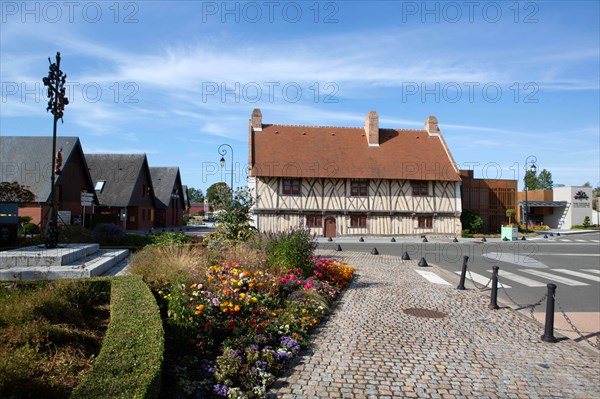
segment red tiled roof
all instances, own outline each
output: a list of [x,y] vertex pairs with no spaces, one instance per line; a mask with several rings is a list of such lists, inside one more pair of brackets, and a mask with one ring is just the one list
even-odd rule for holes
[[262,124],[262,131],[252,131],[250,138],[251,175],[257,176],[340,178],[373,178],[419,180],[438,180],[457,181],[461,180],[451,155],[440,133],[431,136],[424,130],[379,129],[379,147],[369,147],[364,128],[281,125],[268,125]]

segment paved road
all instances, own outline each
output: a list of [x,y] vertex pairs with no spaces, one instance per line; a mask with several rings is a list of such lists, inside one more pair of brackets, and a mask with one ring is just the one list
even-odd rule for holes
[[[545,239],[512,242],[490,241],[485,243],[461,240],[457,244],[448,239],[432,239],[427,243],[414,240],[391,243],[387,240],[367,240],[363,244],[357,241],[339,240],[343,250],[370,252],[375,246],[381,254],[400,256],[406,251],[413,260],[425,257],[428,262],[435,264],[449,272],[444,277],[453,284],[457,284],[464,256],[469,256],[468,266],[474,280],[482,287],[491,277],[492,266],[500,266],[500,280],[505,286],[506,290],[500,290],[500,300],[517,308],[509,298],[520,304],[533,304],[547,292],[546,283],[553,282],[557,284],[557,297],[564,310],[570,312],[600,312],[600,232],[594,233],[556,236]],[[320,248],[333,248],[338,244],[334,242],[320,242]]]
[[308,350],[294,362],[294,367],[275,383],[269,394],[270,398],[294,399],[325,398],[383,399],[402,398],[439,398],[448,399],[471,398],[597,398],[599,365],[597,353],[584,351],[584,347],[567,340],[552,344],[540,341],[541,325],[510,309],[488,310],[486,297],[472,290],[460,291],[449,285],[431,283],[420,274],[424,271],[440,272],[439,268],[419,268],[416,261],[405,261],[386,255],[372,256],[367,253],[320,251],[325,256],[344,256],[356,269],[357,277],[344,293],[328,320],[315,332]]

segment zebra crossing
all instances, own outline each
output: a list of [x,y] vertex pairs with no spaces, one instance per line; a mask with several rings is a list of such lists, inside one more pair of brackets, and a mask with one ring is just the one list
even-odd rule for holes
[[600,243],[600,240],[596,239],[577,239],[571,238],[573,239],[565,238],[559,238],[553,241],[560,242],[569,242],[588,243]]
[[[600,269],[582,269],[577,271],[559,268],[545,269],[543,271],[539,269],[528,269],[524,268],[509,272],[500,269],[499,276],[499,286],[506,288],[513,288],[507,282],[520,284],[529,287],[545,287],[547,283],[552,282],[574,287],[583,286],[588,286],[594,283],[600,284]],[[469,275],[476,283],[484,285],[490,281],[492,270],[487,270],[490,276],[472,272]],[[456,274],[460,275],[461,271],[455,271]]]

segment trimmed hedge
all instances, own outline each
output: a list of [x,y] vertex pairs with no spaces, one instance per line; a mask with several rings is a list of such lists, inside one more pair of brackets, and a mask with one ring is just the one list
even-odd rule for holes
[[93,366],[73,392],[70,399],[157,399],[159,394],[164,347],[164,334],[158,306],[150,290],[140,277],[135,276],[115,277],[111,284],[111,299],[110,320],[101,351]]

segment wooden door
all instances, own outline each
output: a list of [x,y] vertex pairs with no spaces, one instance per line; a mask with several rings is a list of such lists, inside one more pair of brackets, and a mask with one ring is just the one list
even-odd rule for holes
[[336,221],[334,217],[328,217],[325,219],[324,236],[327,237],[336,237]]

